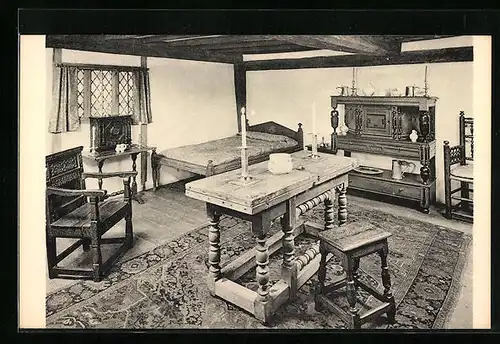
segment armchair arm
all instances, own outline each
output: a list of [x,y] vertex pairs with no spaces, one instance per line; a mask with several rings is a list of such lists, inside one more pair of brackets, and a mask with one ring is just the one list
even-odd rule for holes
[[68,189],[52,187],[47,187],[46,189],[47,195],[53,194],[63,196],[77,196],[81,195],[89,197],[104,197],[107,193],[107,191],[105,190],[92,189],[84,190]]
[[119,177],[124,178],[136,176],[139,173],[136,171],[125,171],[121,172],[86,172],[82,173],[82,177],[83,179],[88,178],[94,178],[98,179],[102,178]]

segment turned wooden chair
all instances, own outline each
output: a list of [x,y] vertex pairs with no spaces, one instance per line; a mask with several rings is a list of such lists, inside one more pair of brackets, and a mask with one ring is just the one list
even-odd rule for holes
[[[460,141],[458,146],[450,146],[448,141],[444,141],[444,173],[446,217],[452,219],[457,219],[473,223],[473,198],[471,194],[473,191],[473,156],[474,152],[473,125],[473,118],[469,117],[465,117],[465,113],[461,110],[459,118],[459,133]],[[451,189],[455,184],[459,184],[459,188]],[[455,195],[460,192],[460,195]]]
[[[97,282],[101,280],[102,275],[120,255],[133,246],[132,208],[131,201],[130,176],[135,176],[138,172],[84,173],[82,163],[82,146],[46,156],[46,246],[49,278],[71,278],[92,279]],[[121,191],[108,194],[106,190],[85,190],[85,178],[107,178],[109,177],[123,177],[123,197],[116,197]],[[92,269],[60,267],[57,265],[80,246],[87,252],[90,248],[93,258]],[[115,238],[103,238],[101,237],[121,219],[125,219],[125,237]],[[103,263],[101,252],[101,244],[122,244],[115,253]],[[58,254],[56,250],[56,238],[71,238],[80,239]]]

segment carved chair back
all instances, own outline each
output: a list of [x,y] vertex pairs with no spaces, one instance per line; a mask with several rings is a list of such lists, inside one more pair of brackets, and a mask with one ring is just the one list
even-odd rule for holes
[[[73,148],[46,156],[46,187],[53,187],[78,190],[85,189],[85,183],[82,177],[83,171],[82,154],[83,146]],[[87,202],[86,197],[82,195],[74,196],[61,196],[52,194],[46,196],[46,215],[47,225],[64,216]]]
[[461,164],[464,165],[468,161],[473,161],[474,147],[474,141],[473,137],[474,131],[474,121],[472,117],[465,117],[465,113],[461,110],[459,120],[459,126],[460,146],[464,148],[462,148]]

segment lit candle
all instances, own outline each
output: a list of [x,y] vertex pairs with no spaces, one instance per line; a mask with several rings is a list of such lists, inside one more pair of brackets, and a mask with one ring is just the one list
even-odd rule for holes
[[241,123],[242,141],[242,148],[246,148],[246,122],[245,107],[242,107],[241,112]]

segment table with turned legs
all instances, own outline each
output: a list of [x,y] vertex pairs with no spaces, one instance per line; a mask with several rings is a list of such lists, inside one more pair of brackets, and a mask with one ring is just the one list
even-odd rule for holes
[[[334,196],[338,196],[338,218],[339,226],[347,222],[347,199],[348,173],[359,165],[357,160],[346,157],[323,154],[313,157],[306,151],[292,153],[293,169],[289,174],[275,175],[267,170],[268,161],[249,166],[250,179],[242,180],[240,170],[230,171],[186,184],[186,195],[205,202],[209,221],[208,231],[209,251],[208,255],[209,261],[208,287],[212,296],[217,296],[251,313],[263,323],[268,323],[273,313],[285,302],[296,297],[297,291],[318,269],[320,260],[319,242],[313,245],[300,256],[296,256],[294,240],[298,235],[304,234],[316,237],[318,231],[335,228],[334,213]],[[252,231],[256,238],[255,250],[250,250],[237,257],[222,269],[220,265],[221,250],[219,221],[222,214],[229,215],[251,223]],[[283,246],[283,260],[280,280],[271,286],[269,282],[269,256],[279,250]],[[300,215],[322,203],[325,207],[325,224],[318,224],[304,221]],[[235,282],[240,277],[256,266],[257,293]],[[268,236],[272,221],[281,217],[282,231],[272,236]]]

